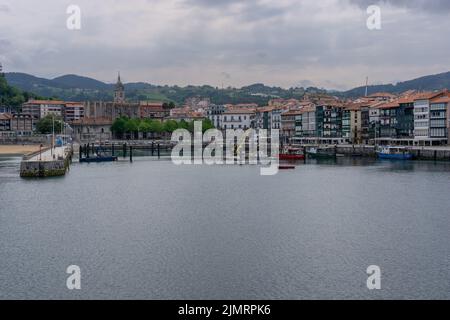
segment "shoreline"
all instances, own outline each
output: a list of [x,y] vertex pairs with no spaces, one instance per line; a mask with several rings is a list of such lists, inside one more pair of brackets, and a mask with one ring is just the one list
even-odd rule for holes
[[33,153],[39,151],[40,145],[0,145],[0,156],[21,156]]

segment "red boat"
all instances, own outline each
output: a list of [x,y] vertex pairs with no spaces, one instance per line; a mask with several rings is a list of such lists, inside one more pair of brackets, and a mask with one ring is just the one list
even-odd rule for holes
[[303,149],[295,148],[285,148],[279,155],[279,159],[282,160],[304,160],[305,158],[305,156],[302,150]]

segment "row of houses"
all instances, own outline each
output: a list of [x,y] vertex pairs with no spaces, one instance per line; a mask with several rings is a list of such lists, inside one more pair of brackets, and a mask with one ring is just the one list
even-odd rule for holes
[[398,97],[391,94],[384,94],[380,93],[353,101],[342,101],[333,98],[316,101],[304,101],[291,106],[279,103],[274,103],[264,108],[236,108],[223,106],[211,105],[207,111],[207,116],[218,129],[279,129],[284,143],[294,142],[306,144],[366,144],[377,143],[407,145],[441,145],[449,143],[448,135],[450,127],[450,93],[446,90],[436,92],[408,92]]
[[31,116],[20,114],[4,113],[0,113],[0,138],[6,138],[20,136],[31,136],[33,132],[33,128],[34,124],[33,120]]
[[389,101],[374,101],[370,99],[360,102],[325,104],[319,104],[313,107],[300,110],[293,112],[296,130],[293,139],[303,143],[340,143],[367,144],[376,142],[386,144],[411,145],[441,145],[448,144],[448,134],[450,126],[450,93],[446,90],[436,92],[414,93],[395,98]]

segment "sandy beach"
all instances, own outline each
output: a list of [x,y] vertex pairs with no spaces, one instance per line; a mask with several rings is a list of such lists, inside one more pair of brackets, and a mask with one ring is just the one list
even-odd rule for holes
[[25,155],[34,152],[38,151],[40,146],[38,145],[0,145],[0,155]]

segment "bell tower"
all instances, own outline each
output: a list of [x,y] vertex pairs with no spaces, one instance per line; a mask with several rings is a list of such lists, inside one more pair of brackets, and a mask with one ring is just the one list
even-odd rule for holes
[[125,91],[124,86],[121,81],[120,75],[120,71],[118,74],[118,78],[117,82],[115,86],[114,95],[114,102],[117,103],[124,103],[125,101]]

